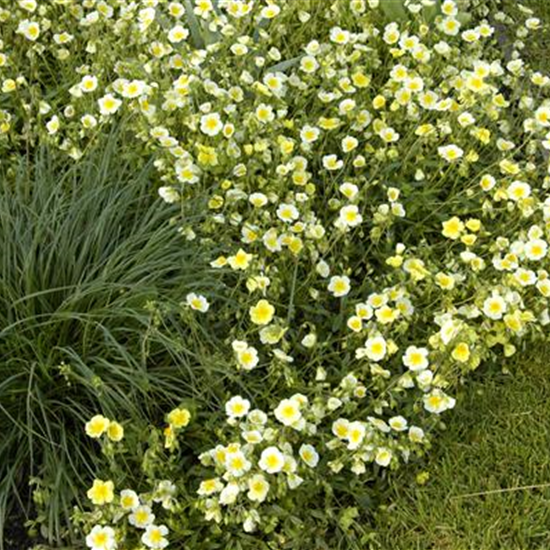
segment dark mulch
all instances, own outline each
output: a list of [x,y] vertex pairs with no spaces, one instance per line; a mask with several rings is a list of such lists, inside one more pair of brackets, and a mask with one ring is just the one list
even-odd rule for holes
[[36,539],[31,539],[27,532],[27,528],[25,527],[26,517],[22,510],[19,508],[12,513],[6,520],[4,527],[3,540],[4,550],[27,550],[37,543]]

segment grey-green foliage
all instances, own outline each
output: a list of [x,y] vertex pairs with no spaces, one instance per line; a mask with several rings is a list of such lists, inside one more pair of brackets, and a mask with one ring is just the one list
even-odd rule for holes
[[[186,399],[216,405],[224,378],[223,371],[213,372],[207,358],[223,328],[207,326],[208,317],[181,313],[178,305],[189,291],[199,290],[215,303],[220,286],[207,262],[209,252],[197,241],[186,241],[169,222],[175,212],[155,196],[154,169],[150,164],[139,167],[120,157],[115,135],[101,143],[100,148],[72,166],[52,152],[39,151],[32,161],[22,158],[18,173],[0,173],[0,445],[0,531],[8,510],[18,504],[28,510],[29,494],[28,481],[38,475],[46,493],[44,531],[51,537],[60,534],[67,522],[72,502],[94,474],[93,455],[83,430],[84,422],[97,412],[122,421],[159,421],[167,408]],[[189,205],[189,224],[200,210],[196,205]]]

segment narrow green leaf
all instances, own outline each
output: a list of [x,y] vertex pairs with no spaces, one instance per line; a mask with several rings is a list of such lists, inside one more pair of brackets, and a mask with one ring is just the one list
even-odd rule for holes
[[283,72],[295,66],[299,63],[303,56],[304,55],[300,55],[293,58],[286,60],[280,62],[268,68],[266,72],[268,73],[275,72]]
[[404,6],[403,0],[381,0],[380,5],[387,17],[393,21],[401,21],[407,19],[408,17],[406,10]]
[[432,23],[435,19],[441,12],[441,0],[437,0],[433,6],[424,7],[423,12],[424,17],[427,23]]
[[201,25],[195,13],[193,4],[191,0],[184,0],[185,9],[187,20],[190,30],[192,38],[194,44],[197,48],[201,49],[205,47],[205,42]]

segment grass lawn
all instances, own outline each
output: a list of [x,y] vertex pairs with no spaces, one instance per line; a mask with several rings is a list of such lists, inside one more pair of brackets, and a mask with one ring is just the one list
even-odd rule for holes
[[550,381],[545,353],[541,352],[531,360],[517,360],[522,364],[510,367],[512,374],[482,372],[467,388],[457,403],[456,415],[449,419],[448,430],[440,436],[427,462],[429,481],[420,487],[409,470],[397,478],[389,495],[392,503],[379,515],[380,545],[384,550],[541,550],[550,548]]

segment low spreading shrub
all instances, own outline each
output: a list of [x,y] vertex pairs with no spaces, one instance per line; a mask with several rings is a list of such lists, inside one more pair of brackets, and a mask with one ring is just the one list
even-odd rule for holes
[[[197,0],[193,2],[62,0],[43,7],[21,0],[16,8],[2,11],[11,47],[5,58],[3,131],[8,160],[15,149],[46,141],[80,160],[99,135],[121,118],[128,121],[132,152],[138,159],[152,158],[161,182],[158,192],[166,203],[182,208],[199,198],[208,212],[199,222],[177,216],[178,231],[204,252],[226,286],[218,295],[199,277],[189,305],[205,329],[195,344],[201,349],[214,333],[219,343],[207,348],[211,364],[228,373],[222,382],[212,377],[217,398],[166,403],[166,427],[154,424],[146,447],[137,444],[145,434],[137,423],[127,444],[104,440],[110,420],[131,420],[112,408],[88,420],[88,434],[102,439],[106,464],[88,484],[92,510],[81,507],[74,520],[92,550],[188,545],[193,548],[304,548],[365,547],[371,535],[362,528],[362,513],[376,496],[376,484],[392,470],[426,452],[445,412],[454,407],[453,388],[482,362],[501,361],[546,334],[550,288],[548,253],[549,219],[550,77],[532,68],[521,52],[542,25],[525,7],[512,18],[496,1],[391,2],[382,0],[290,1]],[[48,74],[63,74],[65,85],[43,94],[51,86]],[[119,466],[119,457],[134,465],[127,470]]]

